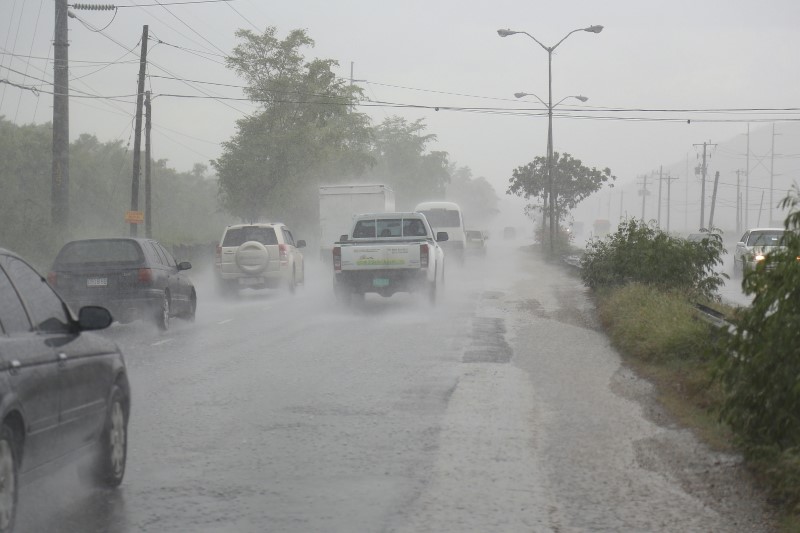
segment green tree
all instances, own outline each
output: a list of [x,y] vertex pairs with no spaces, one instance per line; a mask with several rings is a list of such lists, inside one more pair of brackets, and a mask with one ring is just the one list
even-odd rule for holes
[[372,155],[376,163],[365,178],[390,185],[395,192],[397,209],[411,209],[421,201],[443,199],[450,176],[448,169],[448,153],[443,151],[428,151],[428,145],[436,141],[436,134],[424,134],[426,127],[422,119],[410,122],[396,115],[385,119],[375,130],[374,136],[375,140]]
[[322,182],[336,182],[361,173],[373,162],[369,153],[372,139],[368,116],[352,111],[361,90],[336,77],[332,69],[338,64],[333,60],[314,59],[306,62],[302,50],[315,44],[304,30],[292,30],[283,41],[276,38],[276,28],[269,26],[262,35],[241,29],[236,35],[241,41],[226,61],[228,66],[244,78],[248,85],[245,91],[251,100],[260,104],[260,112],[237,121],[237,132],[231,140],[223,144],[223,154],[211,164],[217,172],[222,206],[227,212],[247,220],[262,218],[278,219],[297,224],[316,218],[316,188]]
[[[570,154],[553,152],[553,171],[556,220],[556,225],[563,221],[568,213],[587,197],[601,189],[605,183],[613,187],[612,181],[616,179],[608,167],[598,171],[598,168],[584,166],[581,160],[573,158]],[[536,157],[533,162],[513,170],[507,194],[513,194],[529,199],[535,199],[540,202],[528,205],[528,212],[547,210],[548,203],[549,183],[547,173],[546,157]]]

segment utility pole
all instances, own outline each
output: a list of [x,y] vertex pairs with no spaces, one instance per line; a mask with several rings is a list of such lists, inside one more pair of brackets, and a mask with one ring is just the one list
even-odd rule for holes
[[745,191],[744,214],[745,227],[749,228],[749,182],[750,160],[750,125],[748,122],[747,129],[746,167],[745,180]]
[[[133,159],[132,191],[131,194],[131,212],[138,212],[139,202],[139,184],[141,157],[141,142],[142,114],[144,90],[144,82],[147,60],[148,26],[144,25],[143,27],[138,84],[135,123],[135,131]],[[131,221],[130,228],[130,236],[137,237],[137,224]]]
[[660,165],[659,172],[659,183],[658,200],[657,219],[658,223],[658,227],[661,228],[661,214],[662,194],[663,172],[663,165]]
[[54,62],[53,119],[51,199],[51,215],[52,225],[64,234],[68,231],[69,215],[69,115],[68,56],[68,0],[55,0]]
[[671,201],[671,181],[678,179],[678,177],[672,177],[669,173],[666,178],[668,187],[667,194],[667,225],[666,229],[669,234],[670,228],[670,223]]
[[642,176],[643,182],[640,184],[644,187],[641,189],[639,189],[638,193],[642,198],[642,211],[641,218],[644,223],[645,221],[645,202],[646,198],[650,193],[647,188],[647,183],[648,177],[646,174]]
[[689,193],[689,155],[687,152],[686,157],[686,168],[685,199],[684,222],[684,229],[688,232],[689,228],[688,224],[689,198],[688,191]]
[[774,203],[773,194],[774,172],[775,146],[775,125],[773,122],[772,127],[771,159],[770,172],[770,186],[769,209],[769,225],[770,227],[774,226],[773,221],[773,207]]
[[713,222],[715,207],[717,191],[719,179],[719,171],[716,171],[711,203],[709,223],[708,228],[710,232],[714,227]]
[[[702,164],[700,168],[702,181],[701,188],[701,201],[700,224],[700,230],[704,229],[705,219],[705,186],[707,171],[707,146],[716,146],[716,144],[711,145],[710,141],[702,143],[703,149]],[[694,146],[700,146],[700,144],[694,144]]]
[[741,224],[742,220],[741,207],[740,177],[741,171],[742,170],[738,169],[736,171],[737,178],[736,185],[736,201],[737,199],[736,208],[736,234],[738,237],[741,233]]
[[151,174],[151,116],[151,92],[146,90],[144,103],[146,116],[145,119],[145,232],[147,238],[152,238],[152,229]]

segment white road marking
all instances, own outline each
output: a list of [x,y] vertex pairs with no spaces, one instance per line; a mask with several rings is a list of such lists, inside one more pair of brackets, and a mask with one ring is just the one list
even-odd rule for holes
[[151,344],[151,346],[156,346],[169,343],[173,341],[175,339],[163,339],[165,340],[158,341],[154,343]]
[[228,319],[218,322],[219,325],[222,325],[233,321],[233,319]]

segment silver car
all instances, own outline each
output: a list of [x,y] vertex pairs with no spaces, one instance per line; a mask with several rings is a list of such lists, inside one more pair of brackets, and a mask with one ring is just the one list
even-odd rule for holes
[[741,276],[745,273],[755,268],[758,263],[764,260],[767,254],[776,250],[783,248],[782,240],[785,232],[785,228],[754,228],[745,232],[737,244],[734,251],[734,276]]
[[304,240],[296,240],[290,231],[284,224],[278,223],[232,224],[226,227],[216,251],[215,270],[218,288],[224,296],[237,292],[241,288],[252,288],[256,289],[285,287],[293,294],[298,283],[304,283],[304,255],[298,250],[307,246]]

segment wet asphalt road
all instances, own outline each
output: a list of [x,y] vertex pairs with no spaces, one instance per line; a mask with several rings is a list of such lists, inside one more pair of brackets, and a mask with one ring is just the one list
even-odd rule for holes
[[656,419],[646,406],[653,391],[624,368],[595,323],[588,295],[576,278],[519,250],[518,243],[493,242],[487,261],[474,261],[464,271],[448,267],[446,288],[438,306],[402,294],[386,299],[371,294],[359,310],[342,310],[333,299],[328,276],[309,265],[308,283],[293,296],[279,291],[246,291],[236,300],[217,300],[201,272],[196,280],[200,303],[195,324],[176,320],[166,334],[147,324],[116,325],[102,333],[117,340],[126,355],[133,395],[127,474],[117,491],[100,491],[83,485],[73,466],[23,489],[18,531],[67,532],[221,532],[704,531],[745,531],[768,531],[757,495],[728,505],[690,474],[697,469],[729,471],[737,459],[710,453],[682,429]]

